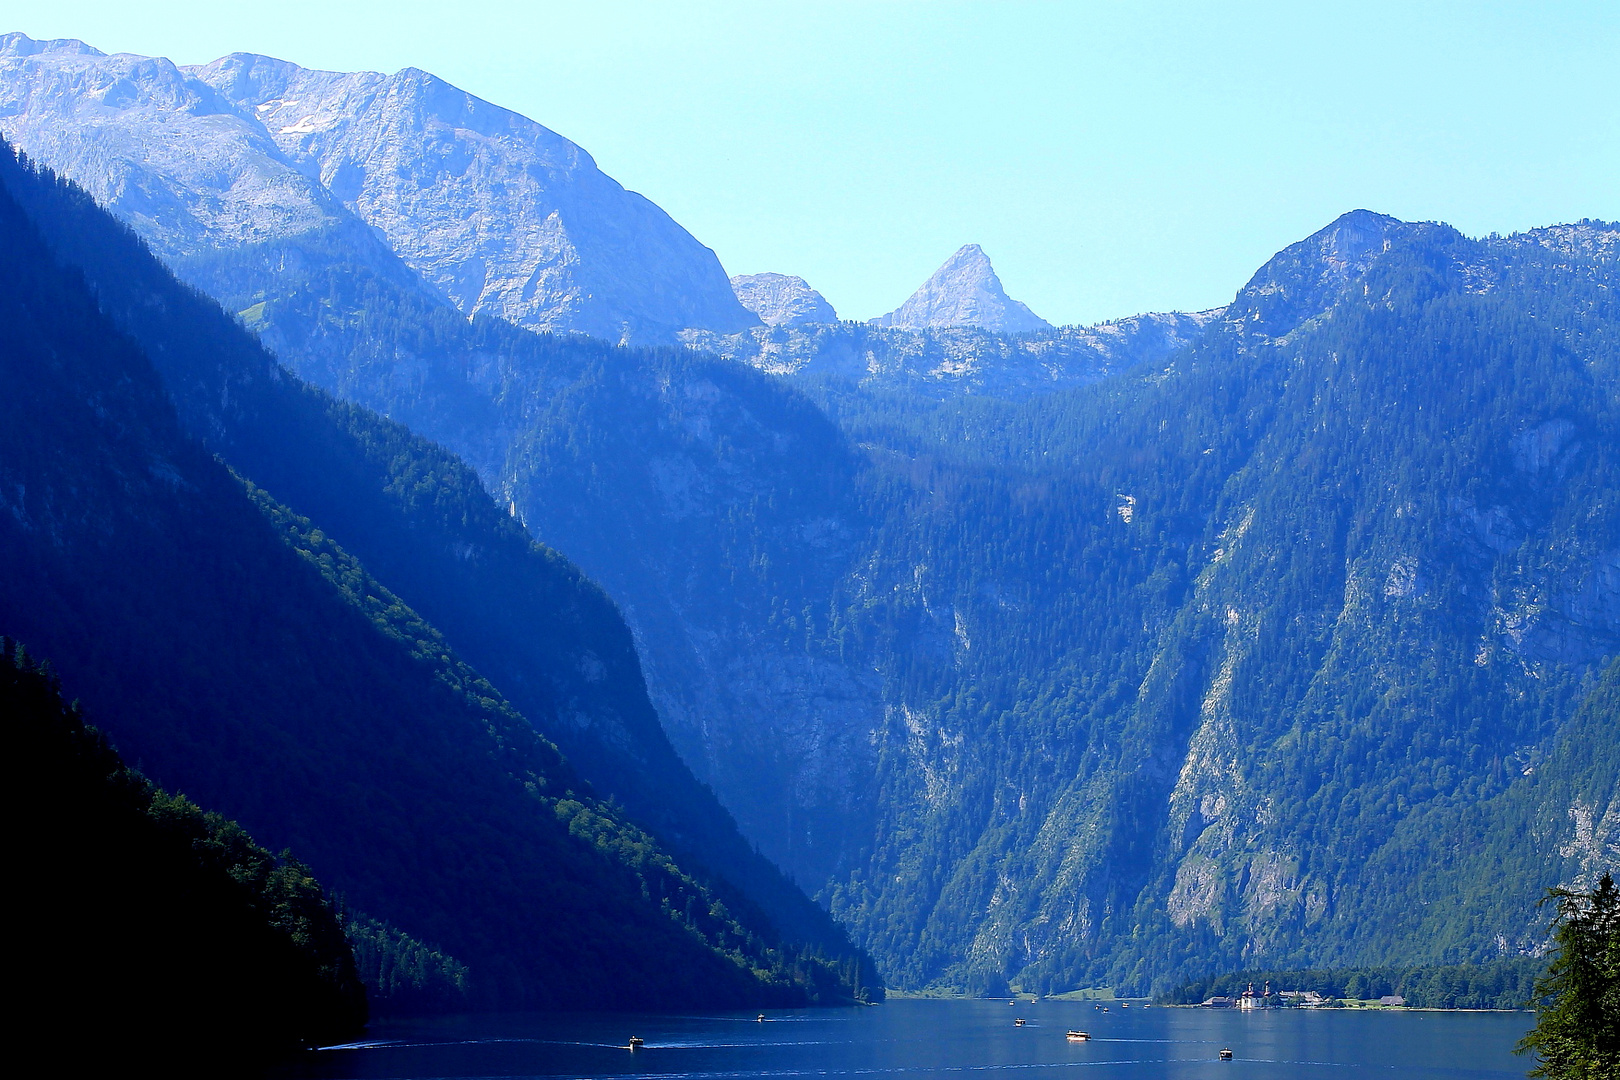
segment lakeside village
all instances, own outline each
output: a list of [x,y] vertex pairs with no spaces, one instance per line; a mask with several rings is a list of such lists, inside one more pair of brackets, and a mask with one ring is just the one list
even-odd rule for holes
[[1388,995],[1372,1000],[1361,1000],[1328,998],[1316,991],[1282,991],[1274,993],[1269,979],[1264,985],[1263,991],[1257,992],[1254,983],[1250,983],[1245,991],[1236,996],[1212,996],[1199,1003],[1199,1007],[1249,1009],[1278,1008],[1405,1008],[1405,997],[1398,995]]

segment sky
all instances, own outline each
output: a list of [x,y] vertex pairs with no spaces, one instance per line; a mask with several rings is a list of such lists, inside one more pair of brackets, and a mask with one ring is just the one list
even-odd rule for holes
[[1451,224],[1473,236],[1589,217],[1620,219],[1620,2],[1428,3],[1021,3],[681,3],[278,0],[272,4],[127,0],[0,1],[0,28],[196,63],[244,50],[331,70],[422,68],[486,99],[527,115],[583,146],[611,177],[657,202],[737,273],[778,272],[802,275],[847,318],[869,318],[893,309],[960,245],[978,242],[990,256],[1008,292],[1054,323],[1090,323],[1143,311],[1200,309],[1223,304],[1271,254],[1356,207]]

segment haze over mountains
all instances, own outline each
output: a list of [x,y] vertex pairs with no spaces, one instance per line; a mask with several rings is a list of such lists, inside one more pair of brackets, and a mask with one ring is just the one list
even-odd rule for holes
[[384,262],[384,252],[365,250],[371,228],[385,238],[388,248],[467,315],[484,311],[534,329],[583,332],[610,339],[657,339],[686,326],[733,332],[758,321],[736,299],[716,257],[649,201],[603,175],[587,153],[552,131],[411,68],[394,74],[314,72],[265,57],[237,53],[206,65],[181,68],[164,59],[102,54],[78,42],[39,42],[14,33],[0,39],[5,136],[81,181],[102,203],[139,228],[166,258],[244,245],[293,242],[335,231],[373,262]]
[[[1141,992],[1216,967],[1480,961],[1541,946],[1540,890],[1620,863],[1620,748],[1613,711],[1620,633],[1620,315],[1615,305],[1617,225],[1591,221],[1476,241],[1443,226],[1353,210],[1268,260],[1225,308],[1054,329],[1007,296],[981,250],[965,247],[882,325],[841,323],[809,284],[783,274],[726,278],[705,248],[598,174],[578,147],[422,75],[329,75],[246,55],[191,69],[10,36],[0,67],[0,131],[88,186],[186,277],[239,317],[291,372],[460,455],[495,502],[459,479],[460,503],[428,521],[321,492],[314,469],[271,483],[275,430],[256,427],[253,480],[323,526],[676,855],[699,855],[803,941],[837,942],[729,838],[697,781],[709,786],[749,840],[831,909],[898,987],[1054,991],[1101,984]],[[518,206],[519,255],[499,248],[502,177],[521,174],[546,221],[594,220],[622,246],[567,236],[614,283],[596,339],[536,333],[542,296],[571,296]],[[602,608],[538,632],[529,606],[500,607],[507,572],[474,573],[443,554],[511,540],[518,525],[572,562],[616,602],[634,646]],[[209,412],[230,383],[164,374],[197,438],[235,429]],[[693,274],[678,298],[635,276],[661,235]],[[215,171],[196,175],[163,148],[206,126]],[[136,335],[162,365],[187,336]],[[423,473],[458,476],[452,457],[422,445]],[[561,190],[589,193],[600,219],[562,209]],[[127,333],[143,309],[134,290],[114,313]],[[700,348],[616,347],[626,336]]]

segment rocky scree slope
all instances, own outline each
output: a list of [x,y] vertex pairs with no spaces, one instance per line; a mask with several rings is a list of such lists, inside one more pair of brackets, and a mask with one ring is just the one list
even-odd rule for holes
[[662,340],[685,326],[733,333],[758,322],[737,300],[716,257],[653,204],[603,175],[586,152],[546,128],[412,68],[393,74],[316,72],[266,57],[236,53],[206,65],[181,68],[164,59],[100,53],[78,41],[41,41],[12,33],[0,39],[0,132],[20,148],[76,180],[170,258],[274,240],[286,243],[336,230],[379,270],[391,252],[467,314],[490,311],[533,329],[587,333],[612,340]]

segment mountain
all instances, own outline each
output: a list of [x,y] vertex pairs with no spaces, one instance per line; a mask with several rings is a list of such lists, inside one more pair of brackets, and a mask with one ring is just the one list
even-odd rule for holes
[[317,509],[347,508],[337,527],[369,544],[391,535],[388,566],[406,580],[437,573],[446,591],[492,574],[513,597],[504,613],[537,622],[552,651],[531,664],[529,696],[551,727],[612,720],[614,704],[649,715],[626,630],[605,598],[567,563],[523,538],[454,459],[378,418],[335,403],[288,377],[223,313],[167,276],[139,243],[74,189],[7,156],[0,164],[5,319],[14,344],[4,355],[0,463],[8,494],[0,541],[12,570],[0,592],[0,623],[56,662],[67,686],[156,780],[227,812],[275,847],[292,847],[353,904],[466,963],[480,1005],[564,1007],[580,994],[630,1007],[787,1002],[832,992],[840,978],[860,979],[789,941],[728,883],[678,865],[661,845],[583,783],[563,757],[419,615],[318,526],[228,469],[216,452]]
[[[1591,224],[1485,241],[1358,211],[1277,256],[1189,346],[1074,388],[1005,398],[878,391],[843,380],[804,384],[816,401],[734,365],[690,355],[526,339],[500,329],[418,321],[401,307],[357,325],[338,315],[360,296],[335,278],[264,293],[254,324],[286,356],[472,455],[503,431],[512,448],[481,459],[528,527],[577,559],[623,604],[670,738],[767,852],[824,893],[901,986],[1151,988],[1196,970],[1287,963],[1459,962],[1537,947],[1536,892],[1615,852],[1607,821],[1614,780],[1602,767],[1557,783],[1564,806],[1525,794],[1565,751],[1581,699],[1615,647],[1613,461],[1613,227]],[[1469,841],[1491,864],[1520,866],[1482,922],[1402,922],[1444,895],[1458,910],[1480,893],[1445,838],[1493,799],[1522,816]],[[487,413],[445,411],[437,404],[461,357],[484,357]],[[1428,863],[1444,867],[1444,891],[1424,892]],[[1361,865],[1385,867],[1376,890],[1357,876]]]
[[737,275],[730,278],[733,289],[743,306],[754,312],[767,327],[794,326],[816,323],[837,323],[837,316],[832,306],[802,278],[774,273]]
[[[1612,666],[1620,645],[1614,224],[1584,222],[1475,241],[1444,227],[1355,210],[1275,256],[1221,311],[1078,330],[797,326],[687,336],[724,357],[535,336],[494,317],[468,318],[328,230],[292,249],[270,242],[177,260],[300,375],[453,448],[526,530],[574,559],[622,610],[667,739],[763,850],[830,904],[900,987],[1151,990],[1211,971],[1328,965],[1449,964],[1535,951],[1545,935],[1534,904],[1541,888],[1616,863]],[[605,761],[640,764],[640,740],[585,722]],[[210,432],[220,386],[198,384],[195,431]],[[412,603],[429,604],[432,561],[423,557]]]
[[858,323],[789,325],[758,327],[728,335],[688,329],[678,336],[687,344],[811,386],[826,379],[876,393],[897,392],[942,401],[966,394],[1019,397],[1088,384],[1141,363],[1161,360],[1197,338],[1224,309],[1201,312],[1141,314],[1088,327],[1063,327],[1012,334],[966,326],[928,329],[905,329]]
[[603,175],[585,151],[545,128],[414,69],[388,74],[315,72],[269,58],[237,53],[195,68],[128,54],[106,56],[78,41],[37,41],[12,33],[0,39],[0,133],[30,154],[77,180],[170,259],[245,245],[293,241],[336,231],[368,263],[383,268],[396,256],[466,314],[492,312],[533,329],[587,333],[610,339],[659,340],[686,326],[733,333],[757,322],[735,297],[716,257],[649,201]]
[[[1145,990],[1203,966],[1477,960],[1538,946],[1537,891],[1614,855],[1608,761],[1553,780],[1620,629],[1612,580],[1616,545],[1612,227],[1593,224],[1491,241],[1357,212],[1277,256],[1190,347],[1077,388],[1018,398],[928,398],[828,382],[802,396],[721,362],[634,350],[543,349],[491,333],[478,340],[508,371],[549,372],[545,398],[502,391],[499,430],[525,430],[505,490],[530,528],[579,559],[625,605],[670,736],[766,850],[825,894],[901,986],[1055,989],[1101,984]],[[319,313],[318,290],[299,302],[266,301],[265,326],[285,355],[337,358],[339,321]],[[1519,807],[1459,849],[1519,870],[1488,908],[1450,837],[1488,804]],[[346,376],[428,419],[431,401],[378,383],[354,351]],[[383,356],[414,339],[396,324]]]
[[[669,739],[766,852],[829,900],[901,986],[1152,988],[1203,970],[1304,963],[1456,962],[1537,947],[1537,889],[1583,871],[1572,850],[1607,859],[1611,778],[1601,770],[1569,779],[1562,809],[1524,794],[1559,751],[1589,680],[1613,651],[1611,448],[1613,227],[1589,224],[1488,241],[1357,212],[1277,256],[1189,346],[1075,387],[1036,395],[939,397],[836,380],[804,384],[814,400],[737,365],[685,354],[532,338],[495,321],[465,323],[354,274],[273,275],[244,257],[227,298],[291,364],[463,451],[535,534],[569,553],[623,605]],[[1522,866],[1482,922],[1402,924],[1443,895],[1459,907],[1480,895],[1462,860],[1437,853],[1445,892],[1428,892],[1415,851],[1444,852],[1455,821],[1499,798],[1512,822],[1468,842],[1494,865]],[[1360,865],[1386,866],[1380,889],[1363,887]],[[1525,475],[1542,503],[1520,505]]]
[[[189,431],[332,535],[449,638],[453,647],[499,683],[528,719],[560,746],[588,780],[688,862],[707,867],[739,890],[789,939],[858,959],[845,934],[746,841],[728,813],[677,756],[647,695],[634,643],[613,603],[556,553],[536,546],[509,513],[499,512],[471,471],[452,455],[361,409],[338,404],[287,377],[268,353],[232,319],[167,276],[140,244],[68,186],[33,182],[13,167],[13,189],[48,230],[56,255],[86,274],[106,312],[156,359]],[[333,342],[347,348],[360,339],[395,361],[365,365],[365,375],[384,375],[381,387],[354,381],[332,384],[388,406],[424,430],[455,438],[472,460],[488,464],[496,413],[481,377],[469,383],[462,350],[488,354],[512,348],[502,400],[523,403],[522,386],[547,395],[581,363],[575,347],[484,318],[470,323],[443,304],[356,267],[321,262],[322,273],[302,296],[290,271],[274,277],[292,296],[260,308],[260,320],[280,319],[304,303],[328,316],[333,295],[348,297],[344,311],[373,308],[373,317],[333,329]],[[436,333],[448,339],[448,356],[432,341]],[[378,289],[394,307],[386,318]]]
[[1575,880],[1619,859],[1612,701],[1602,675],[1620,649],[1620,540],[1613,225],[1586,222],[1576,243],[1544,244],[1537,234],[1474,242],[1449,229],[1355,213],[1278,255],[1190,349],[1115,379],[939,422],[884,414],[844,420],[920,477],[902,506],[921,518],[886,578],[868,571],[865,596],[881,596],[909,565],[926,568],[912,617],[951,644],[903,664],[904,708],[880,741],[881,805],[896,807],[866,872],[838,890],[833,909],[862,928],[898,983],[1058,988],[1099,983],[1147,988],[1174,970],[1473,961],[1537,950],[1545,932],[1534,905],[1544,885]]
[[1003,333],[1019,333],[1052,328],[1050,324],[1033,313],[1023,304],[1007,296],[988,258],[978,245],[970,244],[959,249],[898,309],[872,321],[875,326],[908,328],[973,327]]

